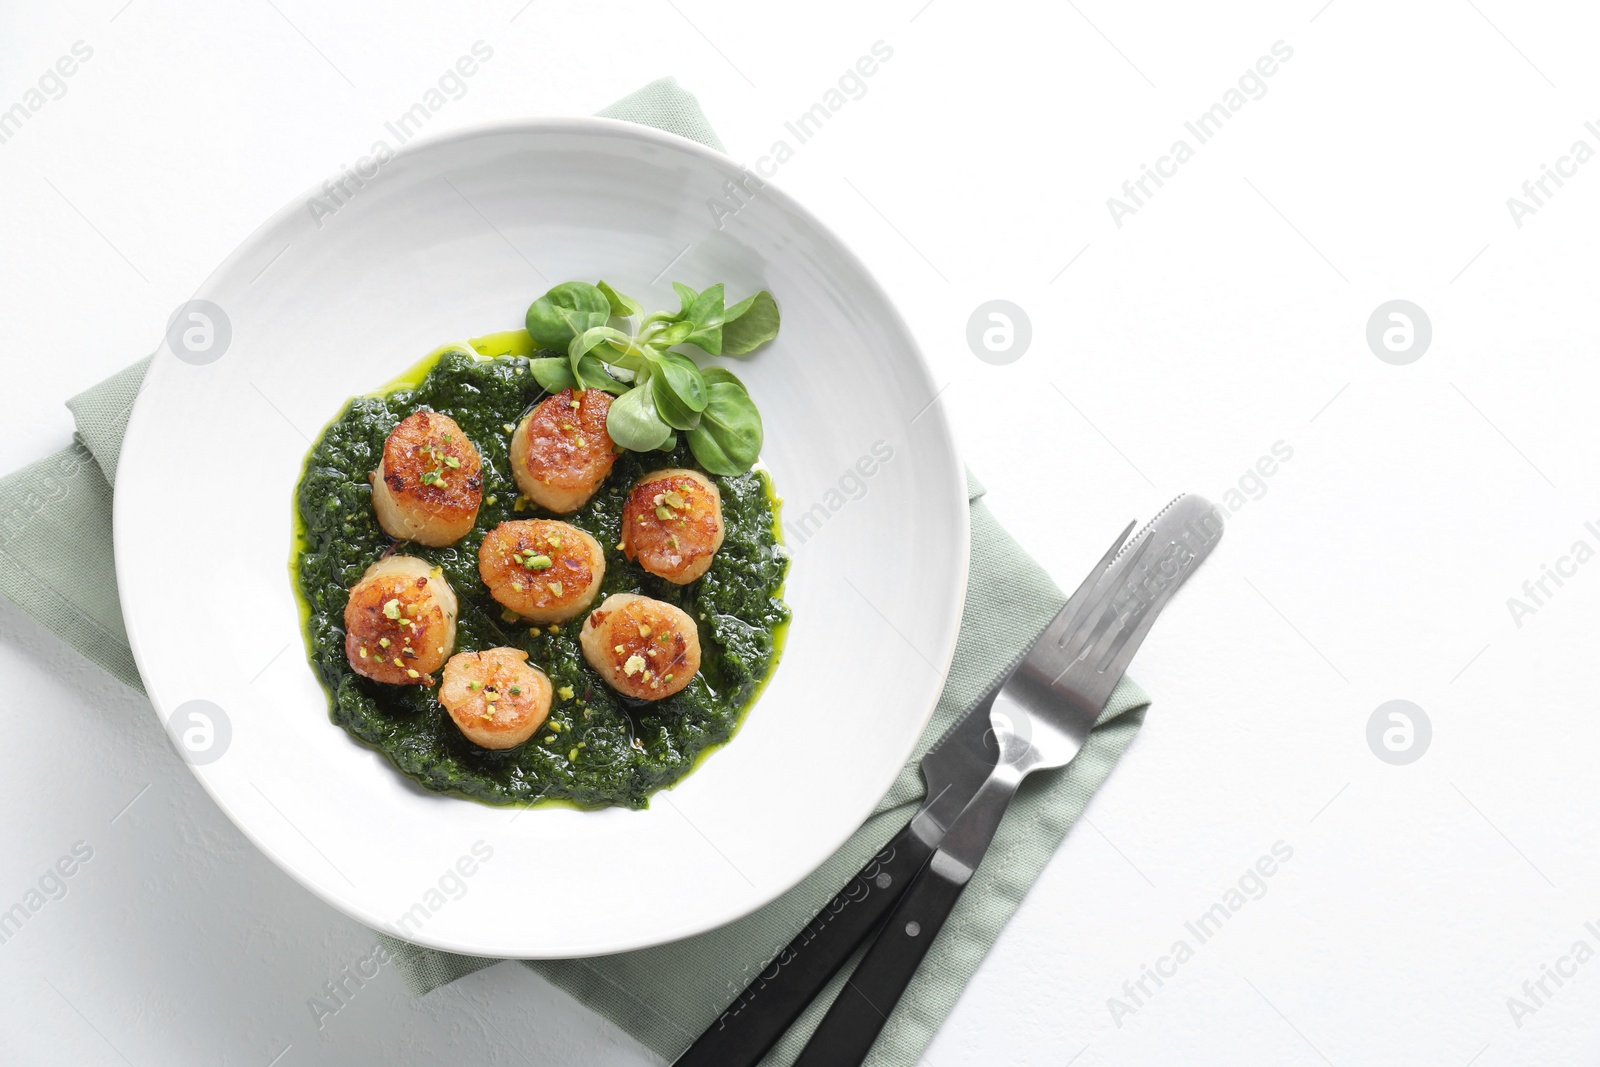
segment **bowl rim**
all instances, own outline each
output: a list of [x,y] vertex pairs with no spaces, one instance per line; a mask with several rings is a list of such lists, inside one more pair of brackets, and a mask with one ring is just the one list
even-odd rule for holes
[[[401,940],[455,954],[528,959],[582,958],[651,948],[721,928],[767,906],[813,874],[867,822],[913,756],[947,685],[959,633],[970,570],[970,494],[950,423],[940,411],[940,434],[952,459],[954,498],[964,504],[955,534],[961,562],[954,591],[955,616],[934,662],[940,678],[939,690],[920,717],[917,731],[910,731],[899,758],[872,802],[829,838],[826,853],[792,880],[777,878],[714,918],[692,920],[655,934],[605,941],[555,954],[502,949],[429,935],[429,926]],[[722,151],[659,127],[601,116],[526,116],[485,121],[415,138],[393,150],[394,159],[464,141],[506,134],[578,134],[649,143],[695,156],[714,165],[748,171],[749,167]],[[938,402],[932,370],[914,333],[874,272],[847,242],[811,210],[764,175],[761,193],[800,217],[857,270],[908,346],[915,366]],[[273,864],[335,910],[375,930],[397,937],[389,922],[328,889],[260,838],[213,787],[206,769],[183,757],[179,756],[227,819]],[[272,233],[322,191],[312,183],[248,233],[194,291],[190,299],[203,299]],[[137,507],[126,479],[118,477],[113,488],[113,552],[120,602],[130,604],[128,577],[134,562],[128,521]],[[160,383],[176,362],[164,337],[157,346],[129,414],[122,443],[136,442],[150,416],[152,383]],[[124,629],[151,708],[164,729],[177,704],[163,698],[148,674],[139,620],[124,612]]]

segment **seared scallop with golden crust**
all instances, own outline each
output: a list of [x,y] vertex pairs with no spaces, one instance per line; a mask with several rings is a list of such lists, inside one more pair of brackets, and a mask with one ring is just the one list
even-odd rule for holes
[[453,419],[437,412],[417,411],[400,422],[388,436],[378,468],[369,475],[374,507],[380,526],[392,537],[431,546],[447,546],[465,535],[473,527],[483,494],[480,454]]
[[477,561],[481,578],[497,602],[526,620],[538,623],[563,622],[582,613],[594,600],[606,571],[603,551],[597,540],[586,532],[559,520],[517,520],[502,523],[483,538]]
[[371,565],[351,591],[344,613],[346,658],[357,673],[376,681],[399,685],[433,685],[432,672],[444,664],[455,643],[458,599],[442,574],[417,557],[393,555]]
[[668,603],[635,594],[620,593],[609,596],[586,618],[580,634],[580,644],[586,660],[606,683],[623,695],[644,700],[659,700],[682,690],[698,671],[701,660],[701,646],[694,621],[687,613]]
[[552,700],[552,684],[542,671],[526,662],[528,653],[517,649],[501,647],[479,652],[464,652],[451,657],[444,670],[438,697],[464,736],[478,747],[497,750],[508,749],[525,742],[547,720]]
[[642,476],[633,488],[623,510],[621,546],[628,559],[636,559],[644,569],[677,585],[688,584],[705,574],[726,535],[719,490],[704,474],[688,469],[663,469]]
[[514,476],[520,491],[540,506],[559,514],[576,511],[592,496],[610,472],[618,454],[605,428],[612,398],[600,389],[586,389],[577,397],[569,388],[547,398],[535,407],[516,427],[509,450]]

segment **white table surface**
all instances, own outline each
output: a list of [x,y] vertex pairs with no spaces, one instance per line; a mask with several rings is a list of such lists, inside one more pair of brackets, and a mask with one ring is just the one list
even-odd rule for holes
[[[18,101],[79,40],[93,54],[0,150],[0,301],[8,382],[5,470],[58,450],[72,431],[62,400],[155,347],[168,315],[261,219],[359,156],[477,40],[495,52],[428,129],[529,114],[588,113],[669,72],[697,94],[732,155],[753,164],[879,40],[894,54],[775,177],[840,231],[874,267],[916,328],[992,509],[1063,584],[1072,583],[1118,526],[1186,489],[1220,500],[1243,479],[1254,495],[1231,518],[1227,539],[1139,654],[1134,673],[1156,699],[1144,732],[1029,896],[926,1055],[926,1064],[1543,1064],[1593,1062],[1600,1053],[1600,934],[1595,636],[1600,564],[1584,564],[1518,625],[1506,603],[1581,540],[1600,548],[1594,408],[1599,161],[1580,166],[1518,225],[1505,201],[1582,141],[1600,151],[1592,11],[1487,0],[1393,6],[1364,0],[1141,6],[948,0],[774,5],[701,0],[336,5],[305,0],[76,0],[0,8],[0,109]],[[390,968],[319,1027],[306,1001],[371,950],[371,934],[310,896],[253,849],[207,799],[142,702],[8,606],[0,609],[8,743],[0,747],[0,908],[15,901],[79,841],[94,855],[0,953],[0,1062],[53,1064],[654,1063],[632,1039],[511,963],[414,1000]],[[963,339],[972,309],[994,297],[1016,302],[1032,318],[1032,347],[1009,366],[980,363]],[[1414,364],[1381,363],[1364,340],[1373,309],[1400,297],[1426,310],[1434,341]],[[1423,758],[1395,767],[1368,749],[1368,717],[1393,698],[1424,708],[1434,735]],[[1294,52],[1206,144],[1184,130],[1280,40]],[[1186,929],[1278,843],[1293,853],[1204,945]],[[1105,202],[1182,137],[1195,151],[1119,228]],[[1194,950],[1163,982],[1124,990],[1182,940]],[[1293,455],[1258,483],[1247,474],[1280,441]]]

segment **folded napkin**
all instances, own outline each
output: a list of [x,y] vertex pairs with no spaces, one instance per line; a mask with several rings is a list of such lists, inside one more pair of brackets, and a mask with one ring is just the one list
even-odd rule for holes
[[[981,500],[982,488],[970,477],[971,566],[958,643],[944,690],[914,755],[868,821],[817,871],[771,904],[723,928],[660,947],[603,957],[523,963],[669,1060],[679,1054],[900,828],[919,804],[924,790],[917,764],[924,750],[993,683],[1061,607],[1065,598],[1042,569],[996,523]],[[111,498],[127,417],[149,362],[148,358],[69,401],[78,431],[72,446],[0,480],[0,591],[63,639],[130,686],[143,690],[128,647],[117,594],[112,549]],[[986,857],[934,944],[926,963],[894,1012],[867,1063],[915,1064],[1028,889],[1141,726],[1149,699],[1126,678],[1114,692],[1082,751],[1068,767],[1028,777]],[[667,77],[647,86],[599,114],[659,128],[721,148],[694,97]],[[409,987],[419,995],[498,960],[448,954],[379,935]],[[790,1064],[843,982],[841,975],[764,1062]]]

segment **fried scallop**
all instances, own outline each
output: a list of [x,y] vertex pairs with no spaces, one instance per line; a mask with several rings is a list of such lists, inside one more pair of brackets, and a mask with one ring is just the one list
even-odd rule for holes
[[478,555],[479,574],[495,601],[526,620],[538,623],[563,622],[582,613],[594,600],[606,571],[603,551],[597,540],[586,532],[559,520],[517,520],[502,523],[483,538]]
[[369,475],[374,508],[381,527],[392,537],[431,546],[448,546],[472,529],[482,498],[481,460],[477,450],[453,419],[437,412],[417,411],[400,422],[387,438],[378,468]]
[[620,593],[609,596],[585,620],[579,639],[585,659],[609,686],[626,696],[644,700],[660,700],[682,690],[698,671],[701,660],[701,646],[694,621],[687,613],[668,603],[635,594]]
[[393,555],[371,565],[351,591],[344,613],[346,658],[357,673],[376,681],[399,685],[433,685],[431,674],[443,664],[455,644],[458,601],[446,578],[417,557]]
[[543,400],[518,424],[511,440],[510,454],[514,477],[521,492],[538,505],[556,513],[571,513],[583,505],[605,480],[617,458],[617,451],[605,428],[612,398],[600,389],[587,389],[577,398],[569,388]]
[[445,666],[438,697],[464,736],[478,747],[497,750],[508,749],[525,742],[547,719],[552,701],[552,684],[542,671],[526,662],[528,653],[518,649],[499,647],[480,652],[465,652],[454,655]]
[[677,585],[688,584],[705,574],[726,535],[719,490],[705,475],[690,469],[662,469],[643,475],[634,486],[623,510],[621,546],[626,556],[639,562],[644,569]]

